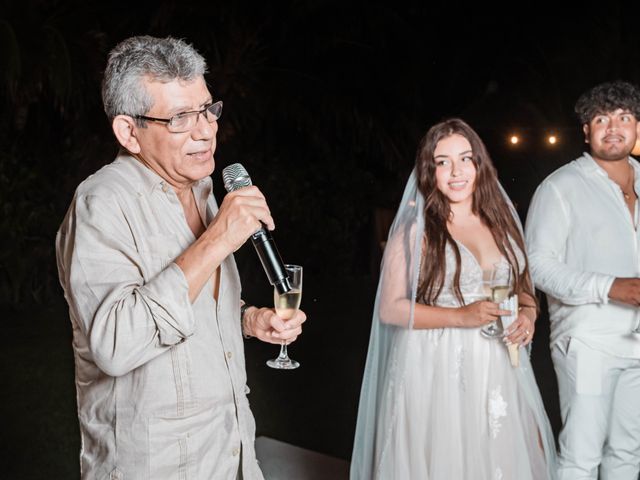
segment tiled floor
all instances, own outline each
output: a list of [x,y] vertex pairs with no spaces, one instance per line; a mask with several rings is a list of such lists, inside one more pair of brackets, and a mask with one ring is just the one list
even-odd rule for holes
[[266,480],[347,480],[349,475],[349,465],[347,461],[302,448],[267,437],[262,436],[256,438],[256,450],[261,469]]

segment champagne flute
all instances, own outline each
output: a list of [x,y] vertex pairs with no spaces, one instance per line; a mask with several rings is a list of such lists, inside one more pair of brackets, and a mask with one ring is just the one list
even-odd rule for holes
[[493,273],[493,269],[489,270],[483,270],[482,275],[482,293],[485,300],[491,301],[492,297],[491,284]]
[[[495,303],[499,304],[508,298],[511,292],[512,284],[512,269],[510,264],[505,261],[494,264],[490,282],[491,290],[491,296],[490,300]],[[497,320],[486,325],[481,329],[481,333],[488,338],[494,338],[502,336],[504,330]]]
[[[276,313],[284,320],[290,320],[299,308],[301,302],[302,288],[302,279],[303,267],[296,265],[285,265],[285,270],[289,277],[291,290],[281,295],[275,288],[274,290],[274,304]],[[266,362],[269,367],[277,369],[294,369],[300,366],[299,362],[289,359],[286,342],[282,340],[280,352],[277,358],[269,360]]]

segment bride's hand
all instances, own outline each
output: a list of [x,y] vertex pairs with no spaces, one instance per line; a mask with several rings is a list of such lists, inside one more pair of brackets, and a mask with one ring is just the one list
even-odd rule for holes
[[504,331],[504,341],[508,344],[518,344],[522,346],[525,346],[531,342],[535,331],[535,322],[522,312],[519,312],[517,319]]
[[457,324],[458,327],[471,328],[480,327],[497,320],[500,316],[509,315],[513,312],[507,310],[500,309],[498,304],[490,301],[482,300],[463,306],[458,309],[459,316]]

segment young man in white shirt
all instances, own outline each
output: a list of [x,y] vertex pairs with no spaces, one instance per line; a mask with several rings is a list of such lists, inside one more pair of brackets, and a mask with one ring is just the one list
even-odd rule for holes
[[558,382],[563,427],[559,437],[559,479],[637,480],[640,469],[640,334],[632,333],[640,320],[640,232],[638,228],[638,193],[640,189],[640,164],[629,156],[640,134],[640,90],[629,83],[617,81],[601,84],[584,93],[578,100],[575,108],[590,151],[549,175],[536,190],[531,202],[526,223],[526,238],[530,264],[536,287],[547,294],[551,324],[551,351]]

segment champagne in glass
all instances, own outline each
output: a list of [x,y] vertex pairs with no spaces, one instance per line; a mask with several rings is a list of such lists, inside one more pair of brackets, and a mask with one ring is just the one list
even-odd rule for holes
[[[499,304],[508,298],[511,292],[512,286],[512,269],[509,263],[503,261],[495,264],[492,272],[490,284],[491,286],[491,300],[495,303]],[[480,332],[486,337],[491,338],[501,337],[503,333],[503,329],[498,321],[493,321],[483,327]]]
[[[302,292],[302,267],[295,265],[285,265],[285,270],[289,277],[291,290],[281,295],[275,288],[274,290],[274,305],[277,315],[286,321],[292,318],[300,307]],[[300,367],[300,363],[288,357],[287,344],[283,341],[281,345],[280,353],[277,358],[269,360],[266,362],[269,367],[277,369],[294,369]]]
[[494,303],[500,303],[507,299],[509,295],[511,286],[507,285],[495,285],[491,287],[491,298]]
[[276,312],[282,319],[287,320],[291,319],[300,306],[302,292],[298,289],[291,288],[291,290],[281,295],[275,288],[274,291],[274,304]]
[[481,273],[483,274],[482,281],[482,293],[485,299],[489,301],[493,300],[492,299],[491,280],[493,274],[493,270],[485,270]]

